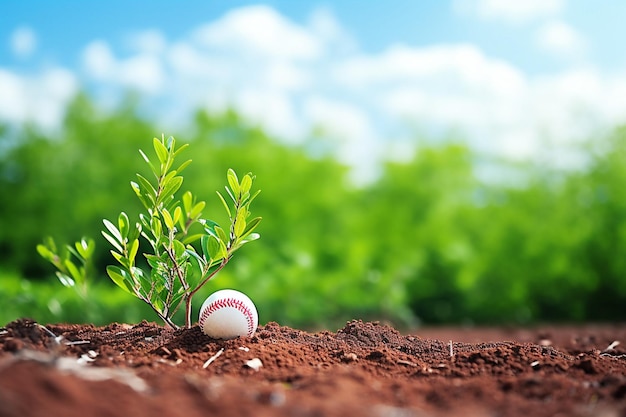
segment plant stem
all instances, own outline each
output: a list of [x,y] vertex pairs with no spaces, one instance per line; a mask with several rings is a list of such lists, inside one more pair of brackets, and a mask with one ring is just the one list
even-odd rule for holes
[[184,297],[185,301],[186,325],[187,328],[191,328],[192,323],[191,316],[191,310],[192,298],[195,293],[201,288],[227,264],[229,260],[230,256],[226,256],[222,261],[216,269],[208,275],[192,290],[186,293]]

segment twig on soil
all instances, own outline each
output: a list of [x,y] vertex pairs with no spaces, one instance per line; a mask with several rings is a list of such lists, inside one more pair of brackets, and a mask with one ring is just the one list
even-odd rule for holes
[[224,352],[224,348],[221,348],[218,352],[207,360],[203,365],[203,369],[205,369],[214,361]]
[[53,338],[55,343],[58,345],[60,344],[61,340],[63,340],[63,336],[58,336],[46,327],[38,323],[35,324],[41,329],[44,330],[47,334]]
[[602,353],[598,356],[603,357],[608,357],[616,359],[624,359],[626,358],[626,354],[614,355],[607,353]]
[[618,341],[614,341],[603,351],[606,352],[612,350],[620,344],[620,342]]
[[[47,334],[53,338],[54,342],[59,346],[64,339],[64,336],[58,336],[53,332],[46,327],[38,323],[35,324],[41,329],[44,330]],[[90,340],[78,340],[76,341],[66,341],[63,343],[67,346],[86,344],[92,343],[91,342]]]
[[89,340],[78,340],[76,341],[71,341],[65,342],[65,346],[66,345],[70,346],[73,345],[90,344],[92,342]]

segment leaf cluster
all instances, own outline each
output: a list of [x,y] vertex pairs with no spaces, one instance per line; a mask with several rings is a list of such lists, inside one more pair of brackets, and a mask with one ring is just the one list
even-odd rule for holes
[[[132,188],[145,209],[133,224],[125,212],[120,212],[116,224],[105,219],[103,235],[113,248],[110,252],[119,264],[107,266],[107,274],[119,287],[150,305],[163,321],[175,328],[172,316],[184,305],[187,328],[191,326],[191,305],[193,295],[227,264],[234,252],[250,241],[258,239],[259,235],[253,232],[261,221],[260,217],[250,218],[250,205],[259,192],[251,193],[254,177],[247,173],[240,181],[233,169],[228,170],[226,192],[229,201],[218,191],[218,195],[228,215],[230,225],[226,230],[214,221],[202,217],[206,203],[198,200],[191,192],[186,191],[179,200],[175,196],[183,184],[183,178],[180,174],[192,161],[187,160],[174,168],[175,159],[188,145],[183,145],[177,148],[175,138],[152,140],[157,161],[152,161],[144,152],[139,151],[153,174],[153,182],[137,173],[137,181],[130,182]],[[141,237],[149,246],[149,251],[143,254],[150,269],[139,267],[137,261]]]
[[92,271],[93,267],[92,259],[95,249],[95,242],[91,239],[83,237],[80,241],[75,242],[74,246],[68,245],[64,245],[59,250],[56,243],[52,237],[47,237],[42,244],[36,246],[37,252],[45,259],[54,265],[57,268],[56,275],[61,283],[66,287],[73,288],[84,300],[87,296],[88,278]]

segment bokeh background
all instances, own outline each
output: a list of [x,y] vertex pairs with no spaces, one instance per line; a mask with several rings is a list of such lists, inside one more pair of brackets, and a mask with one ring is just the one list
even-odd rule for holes
[[[624,52],[626,2],[611,1],[598,4],[582,0],[318,1],[118,1],[7,1],[0,3],[0,324],[24,316],[43,322],[134,322],[157,319],[150,310],[111,284],[103,271],[113,260],[100,233],[103,218],[114,219],[121,210],[136,215],[140,208],[129,185],[136,172],[147,172],[137,149],[150,150],[153,136],[171,135],[190,146],[186,156],[193,159],[182,185],[208,202],[205,217],[225,222],[215,191],[224,187],[226,168],[255,173],[261,191],[252,214],[263,216],[260,240],[245,247],[195,301],[222,287],[238,288],[256,301],[262,323],[272,320],[303,328],[335,328],[352,318],[388,320],[400,328],[425,324],[529,324],[542,322],[621,321],[626,320],[626,56]],[[87,301],[61,285],[34,247],[47,235],[67,244],[87,235],[97,240],[96,273]]]

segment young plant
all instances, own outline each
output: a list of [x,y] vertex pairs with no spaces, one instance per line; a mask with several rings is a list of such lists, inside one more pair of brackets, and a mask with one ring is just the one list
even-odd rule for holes
[[[132,224],[124,211],[118,216],[117,225],[107,219],[103,221],[106,228],[102,233],[113,247],[111,253],[120,265],[107,266],[107,274],[118,286],[148,304],[163,321],[174,328],[178,327],[172,320],[173,315],[184,305],[186,327],[191,327],[191,308],[193,295],[227,264],[234,252],[250,241],[258,239],[259,235],[253,232],[261,220],[260,216],[250,219],[250,205],[259,192],[251,193],[254,176],[247,174],[240,180],[231,168],[227,173],[226,199],[221,193],[217,193],[228,215],[230,226],[225,230],[213,221],[202,218],[205,201],[198,201],[189,190],[183,194],[181,200],[174,197],[184,181],[180,174],[192,161],[188,160],[174,168],[175,159],[188,145],[177,147],[173,137],[152,140],[157,160],[152,162],[144,152],[139,150],[154,176],[153,182],[138,173],[136,182],[131,182],[131,186],[146,210],[139,215],[139,221]],[[144,255],[150,270],[139,267],[136,261],[140,246],[140,237],[149,245],[150,251]]]
[[95,243],[93,239],[83,238],[75,243],[73,247],[65,244],[59,252],[57,245],[52,237],[47,237],[42,244],[37,245],[36,249],[41,256],[55,266],[57,270],[56,274],[59,280],[64,286],[73,288],[82,299],[87,299],[88,278],[93,272],[92,256],[95,249]]

